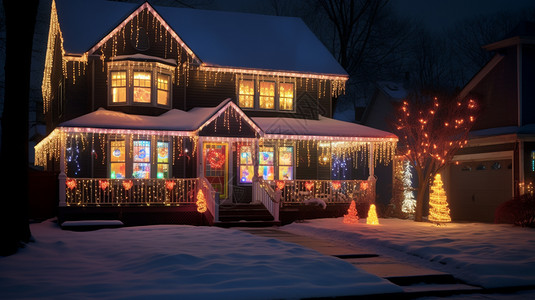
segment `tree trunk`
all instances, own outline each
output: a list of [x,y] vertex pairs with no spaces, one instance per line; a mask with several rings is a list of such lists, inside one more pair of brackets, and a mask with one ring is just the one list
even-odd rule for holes
[[28,152],[29,108],[30,77],[33,36],[38,6],[38,0],[30,1],[3,1],[6,24],[6,52],[5,75],[5,90],[4,109],[1,123],[2,127],[0,158],[0,164],[4,169],[1,173],[0,187],[2,194],[0,221],[0,255],[10,255],[16,253],[19,247],[30,240],[31,235],[28,218],[29,187],[28,178],[28,167],[29,161]]
[[418,184],[415,213],[414,220],[418,222],[422,222],[423,220],[423,206],[427,189],[426,181],[422,179],[419,178],[418,183]]

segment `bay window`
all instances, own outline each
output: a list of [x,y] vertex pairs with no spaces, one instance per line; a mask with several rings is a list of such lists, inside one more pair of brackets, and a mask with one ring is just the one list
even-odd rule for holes
[[110,73],[111,75],[111,84],[112,102],[115,103],[126,103],[127,99],[126,98],[126,72],[124,71],[115,71]]
[[151,103],[151,72],[138,72],[134,71],[133,78],[133,101],[140,103]]

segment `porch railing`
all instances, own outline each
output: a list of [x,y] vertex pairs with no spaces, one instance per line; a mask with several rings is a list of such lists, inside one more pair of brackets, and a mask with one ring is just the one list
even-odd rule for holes
[[279,222],[279,214],[281,195],[281,191],[276,191],[270,186],[268,182],[261,178],[253,182],[253,199],[262,203],[274,218],[274,221]]
[[119,179],[97,178],[67,178],[65,184],[65,205],[70,206],[99,206],[108,205],[112,206],[131,205],[158,205],[173,206],[189,203],[195,203],[196,190],[199,183],[197,178],[165,179]]
[[327,204],[332,203],[350,203],[353,199],[356,202],[369,202],[374,200],[372,199],[375,186],[368,180],[271,180],[269,181],[263,181],[265,185],[269,187],[272,191],[281,191],[280,201],[282,205],[287,204],[305,203],[308,201],[314,201],[314,199],[319,199],[323,201]]

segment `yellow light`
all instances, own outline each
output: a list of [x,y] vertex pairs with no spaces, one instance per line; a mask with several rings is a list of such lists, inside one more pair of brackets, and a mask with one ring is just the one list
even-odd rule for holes
[[430,199],[429,206],[430,204],[429,215],[429,221],[436,223],[437,225],[442,223],[451,222],[450,213],[446,196],[440,174],[436,174],[433,183],[431,187]]
[[199,189],[198,193],[196,198],[197,198],[196,204],[197,206],[197,210],[199,213],[203,213],[207,211],[207,205],[205,197],[203,192],[202,189]]
[[352,201],[348,210],[347,209],[348,214],[344,215],[343,223],[348,224],[357,224],[359,219],[358,214],[356,207],[355,201],[353,199]]
[[366,223],[369,225],[379,225],[379,222],[376,211],[376,208],[374,204],[371,204],[369,210],[367,219]]

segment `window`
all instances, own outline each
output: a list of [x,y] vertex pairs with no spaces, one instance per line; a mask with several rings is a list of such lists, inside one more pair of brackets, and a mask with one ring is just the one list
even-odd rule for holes
[[294,84],[292,83],[280,83],[279,86],[279,110],[293,110],[294,88]]
[[136,62],[119,60],[107,63],[109,71],[108,76],[108,105],[113,106],[136,105],[143,106],[153,106],[170,108],[172,103],[172,84],[175,67],[157,62]]
[[169,88],[170,76],[168,75],[159,73],[158,75],[157,84],[157,104],[165,106],[167,106],[169,102]]
[[134,72],[133,91],[133,101],[140,103],[151,103],[151,72]]
[[276,80],[271,81],[267,80],[242,79],[238,79],[237,90],[238,105],[242,108],[249,109],[254,109],[291,112],[295,110],[295,82],[280,82]]
[[133,140],[133,170],[132,177],[146,179],[150,178],[150,146],[151,142],[147,140]]
[[115,103],[126,103],[126,72],[124,71],[113,71],[115,72],[111,72],[111,84],[112,102]]
[[259,96],[259,107],[262,109],[274,109],[275,107],[275,83],[273,82],[265,81],[261,81],[259,85],[260,85]]
[[239,183],[251,183],[254,174],[254,170],[252,154],[253,153],[251,145],[241,145],[239,148]]
[[119,179],[126,177],[125,165],[126,167],[125,154],[126,150],[125,149],[125,141],[111,141],[110,144],[110,178],[115,179]]
[[531,151],[531,171],[534,172],[535,172],[535,151]]
[[157,178],[169,178],[169,142],[158,141],[157,144]]
[[257,175],[263,177],[264,180],[274,180],[274,147],[261,147],[259,150],[259,165],[258,172],[260,173]]
[[293,152],[294,148],[291,146],[282,146],[278,148],[278,180],[293,180]]
[[238,98],[239,106],[243,108],[254,108],[254,81],[252,80],[240,80],[239,83],[239,87]]

